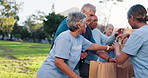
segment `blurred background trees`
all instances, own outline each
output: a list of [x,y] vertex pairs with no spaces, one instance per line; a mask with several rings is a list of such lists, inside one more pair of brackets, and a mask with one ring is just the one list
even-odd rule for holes
[[36,13],[29,16],[27,18],[21,26],[18,24],[19,18],[18,14],[20,10],[23,3],[16,4],[15,0],[8,1],[10,0],[0,0],[0,12],[1,10],[0,17],[0,32],[1,40],[18,40],[25,41],[38,42],[42,42],[42,40],[52,40],[53,35],[55,34],[56,30],[58,27],[61,21],[65,18],[64,16],[59,14],[55,14],[55,12],[50,13],[47,15],[45,15],[45,13],[41,11],[37,10]]
[[55,14],[55,12],[51,12],[53,13],[49,13],[48,16],[47,15],[44,21],[43,21],[45,33],[46,33],[46,37],[52,39],[58,27],[61,22],[65,17],[64,16],[59,14]]
[[20,6],[23,4],[19,3],[21,4],[16,4],[16,2],[10,2],[3,0],[1,0],[0,3],[0,12],[1,10],[0,17],[0,29],[1,33],[0,33],[2,36],[2,41],[5,37],[8,38],[8,37],[12,38],[13,37],[9,37],[13,35],[12,33],[15,23],[19,20],[19,16],[17,15],[19,12]]

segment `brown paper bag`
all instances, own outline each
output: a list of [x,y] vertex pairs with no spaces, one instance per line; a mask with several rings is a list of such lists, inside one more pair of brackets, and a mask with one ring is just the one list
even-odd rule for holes
[[102,62],[90,61],[90,67],[89,72],[90,72],[89,74],[89,78],[96,78],[97,76],[98,69],[99,63],[100,63]]
[[89,77],[90,78],[117,78],[116,71],[116,63],[104,63],[95,61],[91,61],[90,64]]
[[117,64],[117,78],[130,78],[134,77],[134,72],[133,67],[131,62],[126,62],[122,64]]
[[117,71],[116,67],[116,63],[100,63],[98,67],[97,77],[95,78],[117,78],[117,76],[116,69]]
[[129,78],[133,77],[133,68],[131,63],[129,62],[125,62],[124,64],[120,64],[119,66],[119,64],[107,62],[105,63],[95,61],[91,61],[90,63],[89,78]]

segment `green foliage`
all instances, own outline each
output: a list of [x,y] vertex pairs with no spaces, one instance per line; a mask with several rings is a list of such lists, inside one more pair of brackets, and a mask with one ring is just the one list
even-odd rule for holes
[[6,18],[0,18],[1,22],[1,24],[0,31],[1,29],[3,33],[10,33],[13,29],[14,25],[16,21],[13,17],[10,17]]
[[16,2],[14,1],[10,3],[9,1],[5,0],[1,0],[0,3],[1,8],[2,6],[1,11],[1,17],[18,17],[18,15],[17,15],[19,12],[20,6],[21,8],[22,3],[16,4]]
[[45,17],[45,16],[44,12],[38,11],[37,10],[37,14],[33,14],[29,16],[27,20],[25,21],[25,25],[26,27],[28,32],[30,32],[30,39],[31,37],[34,41],[35,43],[37,39],[37,42],[40,42],[42,40],[40,39],[45,39],[46,35],[45,37],[45,33],[43,29],[43,23],[42,22]]
[[42,63],[45,59],[49,52],[49,49],[50,45],[48,44],[31,43],[22,42],[6,41],[0,41],[0,60],[1,58],[0,63],[0,78],[36,78],[36,73],[38,69],[41,65]]
[[21,37],[21,39],[26,39],[26,41],[29,37],[30,38],[31,33],[29,32],[28,31],[26,27],[21,27],[20,32],[19,30]]
[[21,38],[21,35],[20,34],[16,34],[15,36],[17,39]]
[[2,30],[2,32],[3,38],[2,39],[13,31],[14,24],[19,20],[19,15],[18,17],[19,10],[22,4],[23,3],[17,4],[16,3],[14,0],[10,2],[9,0],[0,0],[1,13],[0,14],[0,30]]
[[50,12],[48,16],[46,16],[46,20],[44,20],[43,24],[44,22],[44,29],[47,34],[48,34],[51,38],[53,34],[54,35],[58,27],[61,22],[65,17],[63,15],[57,14],[56,15],[53,11],[53,13],[50,14]]

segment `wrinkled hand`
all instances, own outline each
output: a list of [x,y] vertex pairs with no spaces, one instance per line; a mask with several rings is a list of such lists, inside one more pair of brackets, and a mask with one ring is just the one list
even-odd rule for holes
[[113,46],[115,50],[119,50],[120,52],[121,47],[119,43],[115,42],[111,45]]
[[116,39],[117,41],[121,40],[122,42],[125,38],[129,38],[130,34],[121,34],[117,36]]
[[87,52],[82,52],[80,56],[81,59],[87,58],[85,57],[88,55]]
[[116,38],[117,36],[124,33],[124,28],[119,28],[115,33]]
[[110,57],[109,62],[115,62],[116,64],[117,60],[115,58],[111,58]]

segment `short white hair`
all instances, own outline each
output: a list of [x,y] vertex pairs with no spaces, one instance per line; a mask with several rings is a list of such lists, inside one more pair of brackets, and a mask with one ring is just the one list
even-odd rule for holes
[[91,11],[95,11],[96,13],[96,7],[93,5],[89,3],[86,4],[85,3],[81,9],[81,11],[84,10],[87,12]]
[[81,12],[72,12],[68,14],[67,20],[67,24],[69,28],[70,31],[74,31],[78,29],[77,25],[79,24],[82,25],[83,24],[86,17],[86,15]]

